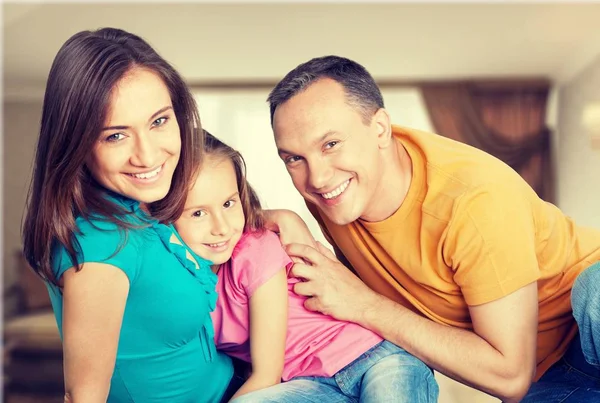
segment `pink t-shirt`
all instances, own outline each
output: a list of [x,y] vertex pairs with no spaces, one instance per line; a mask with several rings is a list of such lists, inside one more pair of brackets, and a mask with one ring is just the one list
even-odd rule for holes
[[[215,310],[211,314],[215,331],[215,341],[217,348],[232,356],[250,362],[249,325],[249,300],[253,293],[280,270],[291,268],[292,262],[283,249],[276,234],[266,231],[261,234],[244,234],[236,246],[229,262],[222,266],[218,273],[217,292],[219,296]],[[330,377],[382,340],[380,336],[356,324],[337,320],[329,316],[307,310],[304,306],[305,297],[293,293],[293,285],[298,279],[288,277],[288,329],[282,380],[286,381],[298,376],[321,376]]]

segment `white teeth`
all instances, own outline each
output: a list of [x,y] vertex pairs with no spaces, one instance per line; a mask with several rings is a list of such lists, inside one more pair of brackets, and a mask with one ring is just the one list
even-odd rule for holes
[[336,189],[332,191],[327,193],[321,194],[322,197],[326,199],[331,199],[338,196],[345,191],[349,184],[350,180],[348,180],[342,184]]
[[132,176],[139,179],[148,179],[153,177],[157,175],[162,169],[162,165],[160,166],[154,170],[149,172],[137,174],[131,174],[131,176]]
[[209,247],[214,248],[218,248],[223,246],[227,243],[226,241],[224,242],[213,244],[208,244]]

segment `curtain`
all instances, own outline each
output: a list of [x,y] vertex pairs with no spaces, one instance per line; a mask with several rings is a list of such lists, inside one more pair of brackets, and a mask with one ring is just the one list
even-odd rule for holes
[[468,144],[494,155],[517,171],[543,199],[552,202],[554,197],[550,147],[550,132],[545,123],[546,105],[551,83],[543,80],[512,82],[472,82],[468,81],[441,83],[427,83],[420,86],[435,132],[439,134]]

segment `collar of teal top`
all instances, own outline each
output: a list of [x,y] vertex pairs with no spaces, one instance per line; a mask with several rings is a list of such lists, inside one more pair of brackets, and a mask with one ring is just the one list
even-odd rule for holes
[[131,220],[135,223],[155,225],[159,223],[157,219],[153,217],[141,208],[141,204],[139,201],[132,199],[110,190],[106,189],[104,191],[104,198],[109,202],[123,208],[126,214],[129,218],[121,217],[127,221]]
[[[159,221],[149,215],[140,208],[140,202],[127,197],[110,190],[106,190],[106,199],[125,208],[126,210],[144,218],[150,222],[158,223]],[[186,248],[199,264],[204,263],[212,266],[212,262],[195,253],[191,248]],[[173,225],[166,225],[178,239],[182,245],[186,245],[180,234],[175,229]],[[169,236],[169,243],[171,243]]]
[[126,197],[120,194],[113,191],[107,189],[105,192],[105,197],[107,200],[125,208],[128,212],[137,212],[140,208],[140,202],[136,200]]

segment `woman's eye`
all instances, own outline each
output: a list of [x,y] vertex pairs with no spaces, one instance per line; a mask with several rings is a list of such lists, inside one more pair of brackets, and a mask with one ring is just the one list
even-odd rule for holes
[[156,127],[164,125],[168,119],[167,117],[161,117],[153,121],[152,125]]
[[111,142],[117,142],[121,140],[125,137],[123,133],[113,133],[105,138],[106,141]]
[[227,209],[228,208],[230,208],[234,206],[235,205],[235,201],[234,200],[230,200],[226,202],[223,205],[223,207]]
[[330,148],[334,147],[339,143],[336,141],[331,141],[327,143],[326,142],[325,148]]

